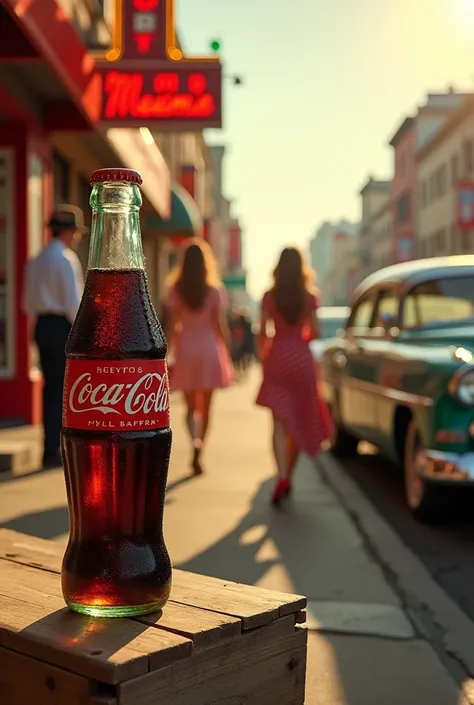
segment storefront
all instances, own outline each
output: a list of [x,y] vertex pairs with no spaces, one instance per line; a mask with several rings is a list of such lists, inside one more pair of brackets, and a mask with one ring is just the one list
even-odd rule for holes
[[[21,308],[24,272],[27,259],[37,254],[49,237],[45,225],[55,202],[71,202],[81,206],[89,218],[89,175],[94,169],[107,166],[126,166],[140,168],[146,183],[144,190],[145,211],[167,217],[169,206],[169,176],[157,147],[146,146],[141,138],[138,125],[134,126],[130,147],[120,149],[97,124],[100,118],[100,82],[95,63],[72,20],[66,16],[59,0],[33,0],[27,3],[16,0],[4,0],[0,6],[0,420],[16,420],[26,423],[41,422],[41,375],[35,364],[35,352],[31,342],[31,323],[23,313]],[[79,255],[85,264],[87,243]]]

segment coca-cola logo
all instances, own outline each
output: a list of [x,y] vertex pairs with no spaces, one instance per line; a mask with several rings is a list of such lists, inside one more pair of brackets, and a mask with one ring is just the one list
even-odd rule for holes
[[150,373],[145,373],[133,384],[114,383],[109,386],[105,383],[100,383],[94,386],[91,373],[83,373],[74,382],[69,393],[68,402],[71,412],[82,413],[90,411],[99,411],[104,414],[121,414],[120,410],[116,408],[120,403],[126,415],[134,415],[141,412],[145,414],[152,412],[162,412],[167,410],[169,406],[169,395],[167,378],[166,374]]
[[64,393],[63,416],[63,425],[70,428],[83,429],[116,430],[155,429],[169,426],[169,388],[167,368],[164,360],[127,361],[125,364],[115,360],[105,364],[92,360],[68,360]]

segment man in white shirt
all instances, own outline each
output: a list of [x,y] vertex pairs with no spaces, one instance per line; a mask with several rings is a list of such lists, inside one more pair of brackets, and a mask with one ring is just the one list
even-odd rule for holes
[[62,395],[66,362],[65,351],[66,342],[80,303],[84,287],[83,271],[78,256],[74,251],[87,228],[84,227],[84,217],[81,209],[70,205],[58,205],[47,226],[51,229],[52,240],[35,259],[29,261],[26,268],[23,304],[23,310],[28,315],[36,317],[35,340],[38,347],[41,366],[44,380],[43,395],[44,450],[43,467],[54,467],[60,464],[60,441],[62,406]]

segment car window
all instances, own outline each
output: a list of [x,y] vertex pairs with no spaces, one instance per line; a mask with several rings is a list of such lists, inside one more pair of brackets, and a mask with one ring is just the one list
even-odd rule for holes
[[414,287],[405,300],[403,310],[403,325],[407,328],[434,325],[439,323],[474,322],[474,276],[470,277],[452,277],[425,282]]
[[380,293],[376,308],[373,324],[373,327],[382,328],[388,330],[398,324],[399,302],[399,296],[392,291],[387,290]]
[[371,323],[374,310],[374,295],[370,295],[365,297],[358,302],[353,309],[347,326],[353,334],[360,335],[366,334],[370,328]]

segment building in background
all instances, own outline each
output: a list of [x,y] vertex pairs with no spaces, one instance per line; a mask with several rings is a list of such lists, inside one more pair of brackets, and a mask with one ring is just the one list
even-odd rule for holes
[[332,268],[326,276],[325,283],[322,290],[323,296],[323,304],[333,306],[346,306],[349,301],[356,284],[356,278],[357,266],[354,256],[356,252],[357,244],[357,231],[339,230],[334,235],[332,242]]
[[390,194],[387,190],[385,201],[378,211],[373,216],[371,220],[369,232],[371,233],[372,257],[372,266],[375,271],[383,268],[393,263],[393,215],[391,207]]
[[382,212],[386,207],[389,200],[391,181],[375,179],[370,176],[368,180],[360,191],[361,201],[361,224],[358,241],[359,265],[358,278],[359,282],[378,268],[374,260],[374,247],[379,228],[375,226]]
[[417,245],[417,230],[416,215],[420,205],[420,197],[417,201],[416,189],[417,179],[417,167],[416,154],[430,143],[450,118],[465,102],[468,96],[463,93],[457,93],[451,88],[447,93],[429,93],[424,104],[420,106],[415,116],[405,118],[390,141],[390,145],[393,149],[393,176],[390,196],[393,220],[392,264],[411,260],[421,255],[422,247]]
[[309,245],[311,266],[315,269],[317,276],[317,284],[321,294],[322,305],[334,305],[335,297],[338,296],[337,291],[342,291],[343,285],[335,281],[335,275],[342,280],[347,276],[343,269],[336,268],[336,261],[335,254],[338,250],[350,251],[349,241],[355,237],[358,231],[358,225],[343,219],[338,222],[324,222],[317,230]]
[[211,236],[210,243],[213,248],[228,293],[229,303],[231,307],[249,306],[250,300],[247,290],[247,273],[243,264],[244,260],[243,249],[243,234],[240,221],[233,213],[233,202],[224,195],[224,182],[223,173],[226,150],[224,145],[214,145],[209,148],[212,156],[213,164],[213,182],[214,214],[211,229]]
[[390,145],[393,149],[393,176],[390,191],[390,204],[392,216],[392,240],[389,244],[392,264],[411,260],[416,257],[416,224],[415,220],[416,176],[416,164],[415,160],[416,146],[416,121],[414,117],[406,117],[390,141]]
[[418,243],[420,256],[427,257],[455,254],[473,253],[474,246],[474,96],[468,99],[446,120],[444,124],[417,152],[417,188],[419,197],[417,223],[418,227]]

